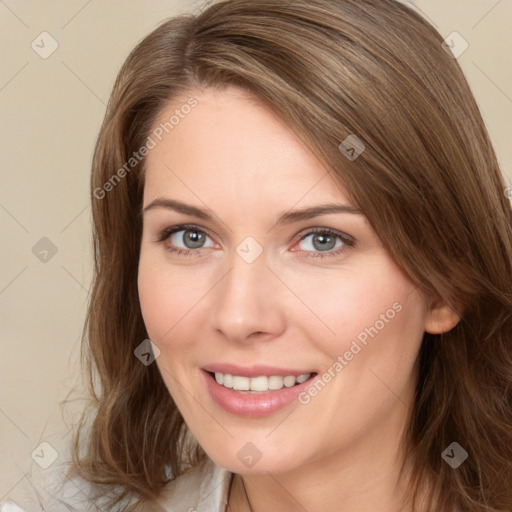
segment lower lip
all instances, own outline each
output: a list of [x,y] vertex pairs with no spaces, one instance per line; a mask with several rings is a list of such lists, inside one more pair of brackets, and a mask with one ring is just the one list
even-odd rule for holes
[[310,385],[317,374],[314,375],[304,382],[293,386],[289,388],[284,387],[279,390],[274,390],[262,393],[252,393],[236,391],[225,387],[217,383],[215,379],[206,370],[201,370],[204,376],[208,390],[213,401],[223,409],[228,412],[235,415],[253,418],[267,416],[272,414],[286,407],[296,400],[298,395]]

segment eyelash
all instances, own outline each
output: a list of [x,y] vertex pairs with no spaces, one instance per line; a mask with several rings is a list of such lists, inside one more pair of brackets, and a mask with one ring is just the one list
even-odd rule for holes
[[[329,228],[311,228],[297,239],[297,243],[303,240],[313,234],[322,234],[339,238],[343,242],[343,246],[335,250],[323,251],[302,251],[310,254],[306,257],[315,258],[326,258],[338,256],[347,251],[349,247],[355,247],[355,241],[342,233]],[[192,231],[200,233],[212,238],[207,232],[195,225],[178,225],[162,230],[156,242],[163,243],[173,234],[180,231]],[[179,256],[196,256],[201,248],[195,249],[186,249],[178,248],[167,245],[166,249]]]

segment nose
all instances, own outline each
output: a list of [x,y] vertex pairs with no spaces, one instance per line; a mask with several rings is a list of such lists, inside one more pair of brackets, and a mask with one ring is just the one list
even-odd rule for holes
[[247,340],[266,336],[270,339],[278,336],[285,330],[285,308],[284,285],[268,267],[263,252],[255,261],[248,263],[235,252],[232,257],[230,269],[217,285],[212,296],[212,326],[215,331],[222,334],[226,339],[237,342],[243,342]]

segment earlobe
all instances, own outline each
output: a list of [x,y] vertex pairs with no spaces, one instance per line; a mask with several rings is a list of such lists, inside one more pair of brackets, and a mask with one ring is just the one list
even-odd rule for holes
[[436,300],[432,300],[425,324],[425,331],[431,334],[439,334],[447,332],[454,328],[459,322],[461,318],[460,314],[456,311],[447,302],[440,298]]

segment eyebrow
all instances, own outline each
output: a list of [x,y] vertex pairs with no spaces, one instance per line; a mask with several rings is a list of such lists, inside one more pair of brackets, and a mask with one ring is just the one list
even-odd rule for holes
[[[362,211],[356,207],[344,204],[330,203],[329,204],[319,205],[282,213],[278,218],[274,227],[310,219],[321,215],[339,213],[347,213],[359,215],[363,215]],[[147,212],[156,208],[166,208],[181,213],[197,217],[203,220],[213,222],[215,221],[214,216],[210,214],[206,211],[191,205],[186,204],[179,201],[165,198],[157,198],[143,208],[143,213]]]

